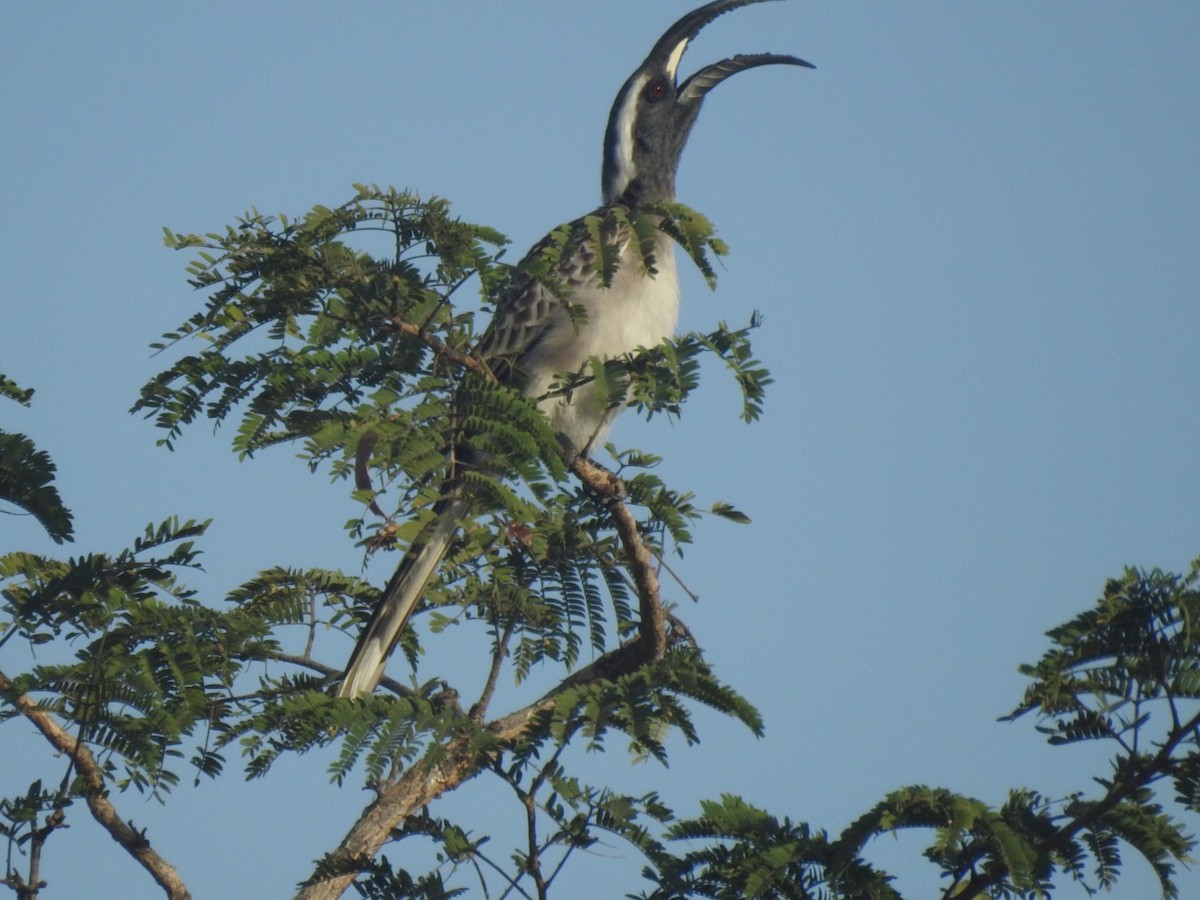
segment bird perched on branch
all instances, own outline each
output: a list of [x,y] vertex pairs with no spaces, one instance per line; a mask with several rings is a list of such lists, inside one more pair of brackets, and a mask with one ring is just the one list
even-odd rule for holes
[[[678,318],[679,292],[672,237],[655,228],[649,250],[642,235],[634,235],[627,219],[605,238],[607,248],[616,252],[615,266],[597,266],[595,245],[576,239],[554,268],[554,284],[520,273],[495,310],[494,317],[473,353],[498,379],[533,398],[574,453],[585,453],[603,437],[616,412],[586,384],[565,395],[551,391],[562,373],[578,373],[593,359],[611,359],[658,344],[672,335]],[[618,208],[637,210],[673,202],[680,156],[707,93],[728,77],[751,68],[776,64],[813,67],[795,56],[766,53],[737,55],[705,67],[680,82],[676,75],[687,45],[707,25],[723,13],[764,0],[716,0],[689,12],[668,28],[618,92],[610,113],[604,142],[601,213]],[[338,690],[339,696],[354,698],[373,692],[410,616],[447,551],[472,499],[454,477],[455,465],[473,464],[468,448],[454,461],[430,526],[411,545],[387,587],[348,664]],[[553,235],[530,250],[527,260],[541,255]],[[566,227],[568,234],[582,230],[582,219]]]

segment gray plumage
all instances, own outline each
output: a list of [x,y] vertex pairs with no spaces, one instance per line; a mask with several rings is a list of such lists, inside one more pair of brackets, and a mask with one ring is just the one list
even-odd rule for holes
[[[553,426],[577,452],[586,453],[602,439],[616,413],[585,385],[568,397],[546,395],[560,372],[579,372],[592,357],[607,359],[656,345],[672,335],[678,317],[679,291],[672,240],[660,231],[654,250],[654,273],[646,272],[641,253],[620,230],[610,238],[619,251],[617,269],[607,285],[594,270],[587,241],[571,242],[577,253],[561,260],[554,291],[528,274],[518,274],[474,353],[503,382],[536,399]],[[686,47],[704,26],[725,12],[763,0],[717,0],[686,14],[667,30],[617,94],[606,129],[602,175],[604,208],[618,204],[630,207],[673,200],[679,159],[703,100],[712,88],[736,72],[771,63],[812,67],[796,57],[772,54],[739,55],[704,68],[679,85],[676,72]],[[374,691],[407,622],[446,553],[463,517],[470,512],[470,500],[454,476],[456,465],[483,464],[467,450],[452,466],[431,524],[411,546],[389,582],[354,651],[338,689],[339,697],[359,697]],[[574,232],[582,228],[582,219],[568,225]],[[564,299],[575,309],[569,314]]]

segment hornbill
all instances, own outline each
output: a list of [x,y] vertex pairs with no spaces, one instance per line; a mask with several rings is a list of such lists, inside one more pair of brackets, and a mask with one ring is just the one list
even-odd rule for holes
[[[558,263],[553,286],[519,271],[472,354],[501,381],[534,398],[571,452],[584,454],[604,436],[615,414],[587,384],[566,394],[551,391],[562,373],[579,373],[592,358],[609,359],[657,345],[673,334],[678,315],[679,289],[672,238],[657,230],[651,267],[626,232],[610,237],[620,256],[612,277],[601,277],[593,258],[596,248],[581,240]],[[670,26],[619,90],[609,114],[603,149],[601,216],[609,206],[636,208],[672,202],[681,153],[707,93],[731,75],[757,66],[780,64],[812,68],[811,64],[794,56],[765,53],[734,56],[705,67],[679,83],[676,73],[688,44],[708,24],[723,13],[764,0],[716,0],[691,11]],[[457,450],[431,523],[412,544],[388,584],[349,661],[337,695],[353,698],[373,692],[410,616],[447,551],[472,502],[468,490],[454,479],[456,467],[487,464],[466,446]],[[531,250],[526,260],[541,254],[550,235]],[[573,232],[582,230],[581,219],[567,227]]]

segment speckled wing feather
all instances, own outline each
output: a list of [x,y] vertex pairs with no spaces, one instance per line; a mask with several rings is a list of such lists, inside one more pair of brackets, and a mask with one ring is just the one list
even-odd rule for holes
[[[560,227],[533,246],[518,265],[513,284],[497,307],[487,329],[478,342],[475,355],[482,360],[501,383],[514,386],[524,385],[519,373],[521,359],[533,349],[544,332],[570,318],[565,305],[580,291],[600,287],[600,277],[596,270],[596,247],[585,238],[584,217]],[[557,253],[561,254],[551,274],[542,280],[531,273],[535,263]],[[620,250],[626,241],[622,230],[606,240]]]

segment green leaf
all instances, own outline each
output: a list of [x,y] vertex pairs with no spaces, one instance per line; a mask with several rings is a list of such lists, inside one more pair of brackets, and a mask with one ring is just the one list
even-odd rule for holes
[[6,376],[0,373],[0,395],[13,400],[25,406],[29,406],[32,397],[34,393],[34,389],[23,389],[13,381]]
[[722,502],[718,502],[713,504],[711,511],[717,515],[739,524],[750,524],[752,521],[749,516],[733,507],[732,505]]
[[48,454],[37,449],[30,439],[20,434],[12,434],[0,431],[0,499],[10,502],[34,516],[56,543],[73,540],[72,515],[62,503],[59,493],[52,484],[56,469]]

